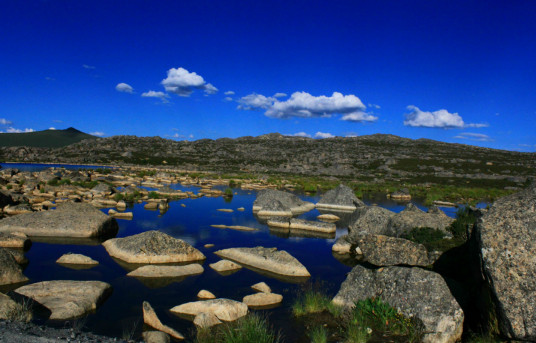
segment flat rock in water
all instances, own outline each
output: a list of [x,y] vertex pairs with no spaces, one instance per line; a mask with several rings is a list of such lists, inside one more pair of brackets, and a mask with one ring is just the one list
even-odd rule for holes
[[332,214],[320,214],[322,215],[318,215],[317,218],[319,220],[327,222],[336,222],[340,220],[340,217],[336,215]]
[[232,209],[217,209],[217,211],[222,212],[224,212],[231,213],[235,211]]
[[347,240],[348,236],[349,235],[344,235],[340,237],[339,237],[332,247],[332,251],[339,254],[349,254],[351,250],[352,244]]
[[206,257],[199,251],[183,240],[172,237],[159,231],[147,231],[139,234],[123,238],[116,238],[107,240],[102,244],[110,255],[129,263],[139,263],[143,264],[154,263],[166,263],[189,262],[204,260]]
[[251,286],[252,289],[258,292],[269,293],[271,293],[271,288],[264,282],[260,282]]
[[63,264],[69,264],[88,265],[97,265],[100,263],[99,262],[87,256],[80,254],[69,253],[62,255],[57,261],[56,259],[56,263]]
[[489,285],[494,299],[501,332],[506,337],[517,340],[536,341],[536,244],[534,237],[536,230],[536,185],[523,191],[498,199],[487,212],[477,222],[475,231],[479,246],[485,278]]
[[211,292],[206,290],[202,290],[198,292],[197,297],[197,298],[202,299],[214,299],[217,297]]
[[242,266],[233,262],[232,261],[223,259],[215,263],[209,264],[210,267],[218,272],[228,272],[237,270],[242,269]]
[[446,228],[454,221],[454,218],[449,217],[436,207],[434,206],[429,209],[426,213],[413,204],[409,202],[404,210],[399,213],[393,215],[390,219],[388,225],[394,236],[399,236],[410,231],[414,228],[428,227],[446,232]]
[[149,326],[155,329],[170,335],[172,337],[179,340],[183,340],[184,336],[175,330],[161,323],[161,322],[156,313],[148,301],[144,301],[142,306],[143,308],[143,315],[144,323]]
[[265,307],[275,305],[281,303],[283,299],[283,296],[278,294],[272,293],[268,293],[261,292],[249,295],[248,295],[243,298],[243,302],[249,307],[254,308]]
[[295,277],[307,277],[311,275],[306,268],[295,258],[287,252],[283,250],[280,251],[275,248],[254,247],[256,248],[232,248],[216,251],[215,254],[223,258],[237,262],[241,264],[268,271],[279,275]]
[[31,246],[31,242],[27,235],[23,233],[19,232],[10,232],[8,233],[4,232],[0,232],[0,247],[7,248],[27,249]]
[[357,207],[365,206],[365,204],[355,196],[353,190],[346,186],[341,184],[333,189],[328,191],[324,194],[320,200],[316,205],[317,208],[334,210],[343,211],[349,211],[353,212]]
[[419,268],[395,267],[387,267],[376,270],[371,270],[359,265],[354,267],[342,284],[340,290],[334,298],[333,303],[346,307],[353,307],[355,302],[375,297],[381,297],[382,300],[398,310],[407,317],[414,317],[423,323],[425,334],[422,342],[431,343],[454,343],[461,338],[463,328],[464,314],[459,305],[452,295],[445,281],[439,274]]
[[336,233],[336,225],[332,223],[313,221],[295,218],[290,218],[290,229],[302,230],[318,232],[327,233]]
[[206,328],[221,324],[223,322],[219,320],[217,316],[212,313],[207,313],[204,312],[197,314],[194,319],[193,322],[196,327],[202,328]]
[[118,225],[115,219],[111,218],[89,204],[83,203],[66,202],[61,204],[54,210],[43,211],[23,214],[7,218],[0,220],[0,232],[21,232],[29,236],[79,237],[114,236],[118,230]]
[[405,239],[392,237],[381,235],[362,235],[357,243],[362,253],[364,260],[377,266],[390,266],[397,265],[420,266],[428,266],[435,261],[430,261],[428,252],[424,245],[413,242]]
[[218,299],[206,300],[187,303],[173,307],[170,311],[173,313],[186,316],[193,319],[197,315],[200,313],[212,313],[221,321],[233,321],[248,314],[248,306],[244,303],[232,300],[230,299],[220,298]]
[[0,285],[6,285],[19,283],[28,281],[27,277],[22,274],[22,269],[16,261],[12,254],[8,250],[4,248],[0,248]]
[[128,273],[127,276],[137,277],[154,278],[175,278],[201,274],[204,272],[204,268],[200,264],[192,263],[192,264],[180,266],[158,265],[150,265],[142,266]]
[[18,288],[15,292],[31,298],[47,308],[52,312],[49,319],[54,320],[66,320],[78,318],[96,310],[97,306],[111,293],[112,287],[107,283],[99,281],[78,281],[56,280],[35,283]]

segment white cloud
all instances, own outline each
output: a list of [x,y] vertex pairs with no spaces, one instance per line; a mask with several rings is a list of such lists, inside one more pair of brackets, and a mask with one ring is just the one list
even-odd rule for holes
[[272,96],[275,98],[285,97],[288,95],[285,93],[277,92],[279,93],[276,93]]
[[466,132],[465,133],[461,133],[453,138],[472,140],[473,141],[477,141],[488,142],[493,141],[493,139],[487,135],[478,133],[474,133]]
[[235,92],[233,91],[227,91],[223,93],[226,95],[235,95]]
[[376,109],[380,109],[381,108],[380,105],[374,104],[370,104],[369,102],[368,106]]
[[314,138],[324,139],[325,138],[331,138],[336,137],[330,133],[318,132],[314,135]]
[[441,109],[433,112],[421,111],[417,106],[411,105],[406,108],[412,112],[406,114],[406,120],[404,120],[404,125],[415,127],[438,128],[467,128],[469,127],[476,128],[486,127],[490,125],[484,123],[472,124],[465,123],[461,116],[457,113],[449,113],[446,109]]
[[168,102],[167,98],[169,98],[169,95],[165,93],[160,91],[156,91],[150,90],[150,91],[142,93],[141,95],[142,97],[146,97],[159,98],[163,103],[167,103]]
[[190,72],[182,67],[177,68],[172,68],[167,71],[167,78],[161,82],[167,92],[176,94],[183,97],[187,97],[191,95],[195,89],[204,90],[206,94],[215,94],[219,90],[210,83],[206,83],[203,77],[194,72]]
[[100,137],[104,136],[106,134],[103,132],[98,131],[94,132],[91,132],[90,135],[92,135]]
[[375,116],[364,112],[354,112],[344,115],[341,119],[341,120],[353,122],[373,122],[375,121],[379,118]]
[[191,133],[188,137],[191,139],[195,138],[194,137],[193,133],[192,135]]
[[304,132],[297,132],[299,133],[289,134],[285,134],[285,136],[304,137],[312,138],[310,137],[312,136]]
[[7,133],[24,133],[33,132],[35,131],[31,128],[25,128],[24,130],[18,129],[12,127],[8,127],[6,130]]
[[133,93],[133,88],[129,85],[125,83],[120,83],[116,85],[115,89],[120,92],[131,93]]
[[89,65],[85,64],[82,65],[83,68],[93,70],[97,68],[94,66]]
[[224,101],[228,101],[229,102],[234,100],[230,97],[226,97],[225,96]]
[[56,130],[56,128],[55,127],[51,127],[47,130]]
[[13,124],[12,121],[8,120],[4,118],[0,118],[0,125],[11,125]]
[[257,110],[261,109],[268,110],[277,100],[272,97],[267,97],[260,94],[253,93],[239,99],[238,102],[239,104],[237,108],[241,110]]

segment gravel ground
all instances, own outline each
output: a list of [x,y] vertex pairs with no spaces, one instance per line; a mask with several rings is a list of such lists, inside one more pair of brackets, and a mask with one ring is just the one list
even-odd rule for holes
[[29,323],[15,322],[0,320],[0,343],[61,343],[69,342],[78,343],[89,342],[112,343],[133,343],[142,341],[126,341],[122,339],[95,335],[91,333],[83,332],[70,328],[61,329]]

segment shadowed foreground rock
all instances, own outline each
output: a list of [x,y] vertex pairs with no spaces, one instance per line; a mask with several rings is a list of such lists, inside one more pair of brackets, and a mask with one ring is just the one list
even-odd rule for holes
[[295,258],[286,251],[280,251],[275,248],[254,247],[256,248],[232,248],[216,251],[215,254],[223,258],[231,260],[244,265],[253,267],[280,275],[296,277],[307,277],[311,275],[306,268]]
[[56,320],[65,320],[78,318],[90,312],[95,311],[98,305],[110,294],[112,290],[111,286],[107,283],[99,281],[78,281],[56,280],[35,283],[18,288],[15,292],[31,298],[47,308],[52,312],[49,319]]
[[170,311],[175,314],[184,316],[192,319],[200,313],[213,313],[219,320],[228,322],[236,320],[241,317],[245,316],[248,312],[248,306],[244,303],[229,299],[221,298],[217,299],[207,300],[187,303],[173,307]]
[[439,274],[418,268],[394,267],[387,267],[376,270],[370,270],[360,266],[355,266],[332,301],[336,304],[347,307],[352,307],[357,301],[375,297],[379,297],[391,306],[400,310],[405,316],[418,318],[424,324],[425,335],[422,342],[437,343],[452,343],[461,338],[463,328],[464,314],[459,305],[451,294],[447,285]]
[[534,239],[536,232],[536,185],[526,190],[497,200],[486,214],[477,221],[476,232],[479,243],[483,269],[486,280],[489,284],[495,301],[499,323],[502,334],[509,338],[536,341],[536,243]]
[[110,255],[114,257],[129,263],[168,263],[187,262],[203,260],[206,258],[202,253],[183,240],[177,239],[159,231],[147,231],[139,234],[123,238],[116,238],[108,240],[102,244]]
[[79,237],[115,236],[118,230],[118,226],[116,220],[106,215],[91,205],[83,203],[66,202],[58,205],[57,209],[45,211],[22,214],[0,220],[0,232],[21,232],[29,236]]

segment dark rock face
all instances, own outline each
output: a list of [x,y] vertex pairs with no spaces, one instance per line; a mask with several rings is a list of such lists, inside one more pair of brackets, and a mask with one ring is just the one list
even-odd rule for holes
[[391,218],[395,213],[381,207],[375,206],[370,206],[368,207],[361,207],[356,210],[355,215],[356,219],[353,220],[349,227],[349,240],[353,242],[356,241],[356,235],[363,234],[376,234],[393,236],[394,232],[390,230],[388,224]]
[[66,202],[61,204],[54,210],[22,214],[12,217],[0,220],[0,232],[21,232],[31,236],[75,237],[87,237],[112,236],[116,234],[118,230],[118,225],[116,220],[106,215],[89,204],[81,203]]
[[423,211],[410,202],[403,211],[392,216],[387,224],[391,232],[393,232],[397,237],[404,233],[411,231],[414,228],[426,227],[446,231],[446,228],[455,220],[446,215],[441,211],[439,209],[435,208],[428,212]]
[[363,235],[357,242],[358,246],[362,253],[364,260],[377,266],[392,266],[397,265],[420,266],[426,266],[433,263],[430,259],[427,249],[421,244],[415,243],[406,239],[390,237],[382,235]]
[[348,187],[341,184],[334,189],[332,189],[325,193],[317,204],[317,207],[320,208],[346,210],[354,210],[355,208],[365,206],[363,202],[355,196],[354,192]]
[[536,243],[533,238],[536,233],[536,186],[515,194],[497,200],[488,212],[481,217],[477,222],[475,231],[479,242],[483,269],[486,280],[489,284],[496,302],[497,313],[502,334],[513,339],[535,341],[536,336]]
[[463,311],[451,294],[443,278],[438,274],[418,268],[394,267],[387,267],[376,270],[370,270],[358,265],[352,269],[347,278],[342,284],[341,288],[333,300],[334,303],[347,307],[352,307],[357,301],[375,297],[381,297],[383,301],[398,309],[407,317],[415,317],[423,323],[426,334],[422,342],[447,343],[456,342],[462,335],[464,316]]
[[17,263],[11,253],[9,253],[7,249],[0,248],[0,285],[6,285],[29,281],[22,273],[22,269]]
[[8,205],[14,205],[15,203],[15,202],[10,194],[6,194],[4,191],[0,191],[0,208],[3,208]]

